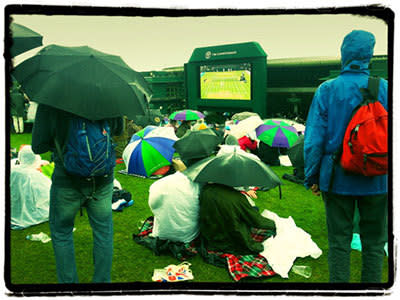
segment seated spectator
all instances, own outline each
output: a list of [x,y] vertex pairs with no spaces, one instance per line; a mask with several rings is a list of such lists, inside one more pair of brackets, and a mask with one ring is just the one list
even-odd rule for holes
[[170,120],[166,119],[165,121],[165,125],[163,126],[168,127],[172,127],[176,133],[177,127],[177,121],[175,120]]
[[10,177],[11,211],[11,229],[22,229],[47,221],[49,217],[49,199],[50,195],[51,179],[41,173],[38,169],[40,166],[42,161],[40,155],[35,155],[32,150],[30,145],[24,145],[18,153],[17,163],[11,168]]
[[257,154],[260,159],[266,164],[272,166],[278,166],[280,165],[279,154],[280,156],[279,148],[276,147],[272,147],[261,141],[260,140],[258,148],[258,152]]
[[191,129],[191,127],[192,121],[182,121],[181,125],[177,128],[176,132],[176,136],[179,138],[186,134],[185,133]]
[[254,241],[251,237],[251,227],[275,230],[275,225],[273,221],[265,218],[258,213],[250,204],[245,195],[231,187],[219,184],[206,184],[200,194],[200,237],[206,248],[210,250],[221,251],[226,253],[241,254],[251,254],[263,252],[263,245]]
[[252,139],[251,139],[249,135],[245,135],[239,139],[238,140],[239,145],[242,150],[255,154],[257,151],[257,141]]
[[161,239],[184,242],[190,242],[198,236],[199,232],[199,226],[198,222],[199,214],[199,202],[200,184],[192,181],[178,170],[177,172],[162,178],[153,183],[150,187],[149,194],[149,204],[154,216],[153,236]]

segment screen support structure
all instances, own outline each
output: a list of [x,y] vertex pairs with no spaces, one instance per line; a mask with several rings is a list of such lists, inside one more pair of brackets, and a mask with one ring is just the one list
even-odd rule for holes
[[204,111],[234,112],[245,111],[252,111],[258,113],[262,118],[266,116],[267,98],[267,55],[257,42],[244,43],[214,46],[199,48],[195,48],[189,61],[185,66],[185,77],[186,95],[188,108]]

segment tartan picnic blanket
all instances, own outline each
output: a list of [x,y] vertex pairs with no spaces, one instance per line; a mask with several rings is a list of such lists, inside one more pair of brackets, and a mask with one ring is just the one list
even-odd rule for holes
[[[218,267],[226,267],[230,275],[236,282],[246,277],[269,277],[276,274],[272,269],[265,258],[259,254],[255,255],[238,255],[209,250],[205,248],[200,238],[197,238],[189,243],[175,242],[167,240],[162,240],[156,237],[149,236],[153,228],[154,217],[150,215],[144,222],[140,229],[138,234],[133,234],[133,240],[138,243],[152,250],[156,255],[167,254],[171,254],[179,260],[183,261],[190,257],[200,254],[205,261]],[[255,241],[262,242],[274,233],[269,230],[252,228],[251,235]]]

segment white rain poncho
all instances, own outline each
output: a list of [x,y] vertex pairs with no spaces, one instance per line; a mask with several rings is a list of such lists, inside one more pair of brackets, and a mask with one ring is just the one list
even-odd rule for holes
[[32,151],[30,146],[28,145],[22,148],[19,153],[18,156],[19,165],[16,165],[11,168],[10,181],[11,207],[11,229],[23,229],[49,220],[49,203],[51,180],[36,169],[40,166],[41,159],[39,155],[35,155]]
[[153,236],[162,239],[167,239],[172,241],[189,242],[196,238],[199,233],[199,201],[200,185],[192,181],[180,172],[177,172],[158,180],[150,186],[149,195],[149,205],[154,215]]
[[276,235],[267,239],[263,242],[264,250],[260,255],[264,256],[274,271],[283,278],[288,278],[288,274],[291,269],[293,264],[297,257],[303,258],[307,256],[310,256],[315,259],[319,257],[322,253],[321,249],[317,245],[311,238],[311,235],[306,232],[301,228],[297,227],[292,217],[286,218],[281,218],[275,213],[266,210],[265,209],[261,215],[275,222],[276,230]]

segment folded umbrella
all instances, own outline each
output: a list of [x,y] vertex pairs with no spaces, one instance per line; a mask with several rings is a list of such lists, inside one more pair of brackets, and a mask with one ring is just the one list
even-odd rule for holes
[[194,131],[191,131],[175,142],[173,146],[179,154],[183,160],[203,158],[208,156],[215,152],[218,146],[222,141],[221,137],[216,134],[212,129],[206,128],[206,129]]
[[206,117],[201,112],[194,110],[186,109],[184,110],[177,111],[173,113],[169,116],[170,121],[171,120],[178,120],[185,121],[183,120],[189,121],[201,119],[203,119]]
[[78,47],[64,47],[56,45],[51,45],[44,48],[34,56],[24,61],[15,68],[13,75],[18,81],[29,98],[40,104],[45,104],[80,116],[92,120],[97,120],[115,117],[126,116],[131,120],[137,115],[145,115],[148,110],[148,101],[151,96],[151,91],[143,76],[129,67],[119,56],[112,55],[101,52],[86,46]]
[[161,168],[170,165],[172,162],[173,155],[175,151],[173,145],[177,139],[174,132],[173,128],[169,127],[164,127],[148,126],[133,135],[129,143],[124,150],[122,155],[126,166],[126,170],[128,174],[134,174],[148,177]]
[[[234,187],[251,186],[255,186],[270,189],[275,187],[281,185],[281,181],[277,175],[265,164],[256,157],[241,150],[236,146],[232,146],[224,145],[224,150],[220,152],[216,155],[202,160],[194,164],[183,172],[187,176],[192,180],[198,182],[209,182],[218,183]],[[227,147],[233,147],[231,151],[227,150]]]
[[281,121],[273,120],[266,120],[263,124],[256,128],[256,132],[257,138],[268,145],[272,147],[277,147],[290,148],[298,138],[297,130],[285,122]]
[[10,49],[11,57],[14,57],[22,53],[34,48],[41,46],[43,37],[38,33],[22,25],[15,23],[11,23],[10,26],[12,42]]

